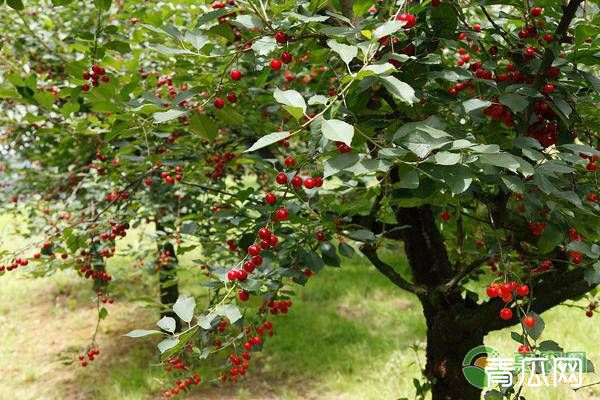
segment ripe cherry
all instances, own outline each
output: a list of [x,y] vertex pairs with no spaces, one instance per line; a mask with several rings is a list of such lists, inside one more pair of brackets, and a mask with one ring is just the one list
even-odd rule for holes
[[266,228],[262,228],[258,230],[258,236],[262,239],[269,239],[271,235],[271,232]]
[[482,29],[481,28],[480,24],[474,24],[473,26],[473,30],[477,32],[478,32]]
[[282,52],[280,56],[280,60],[285,64],[289,64],[292,60],[293,58],[291,54],[291,53],[285,51],[283,52]]
[[87,84],[83,84],[82,87],[82,91],[84,92],[88,92],[90,89],[90,85],[86,83]]
[[531,10],[531,15],[535,17],[539,17],[542,13],[542,8],[540,7],[532,7]]
[[270,66],[271,70],[276,71],[280,70],[282,66],[282,64],[281,60],[277,59],[273,59],[272,61],[271,59]]
[[590,162],[586,165],[586,169],[589,171],[596,171],[597,169],[597,163],[595,162]]
[[416,23],[416,18],[414,15],[410,14],[401,14],[396,17],[396,20],[406,23],[401,27],[404,29],[409,29],[413,27]]
[[230,270],[227,275],[229,280],[232,281],[236,280],[237,276],[237,272],[234,270]]
[[493,298],[497,297],[499,294],[499,288],[496,286],[489,286],[488,288],[487,286],[486,292],[488,296],[488,297]]
[[531,352],[531,348],[529,346],[525,345],[520,345],[518,349],[518,353],[529,353]]
[[280,184],[284,184],[287,182],[287,178],[288,179],[286,174],[282,172],[281,172],[277,174],[276,178],[276,182]]
[[523,297],[528,295],[529,293],[529,286],[524,284],[517,287],[517,292],[519,296]]
[[245,270],[249,273],[251,273],[255,270],[256,266],[255,264],[254,264],[250,261],[246,261],[243,266],[244,270]]
[[261,250],[259,246],[255,245],[252,245],[248,247],[247,251],[249,255],[254,256],[258,255],[259,254]]
[[287,219],[289,215],[289,211],[287,209],[283,208],[281,209],[280,209],[276,212],[276,216],[277,220],[282,221]]
[[239,281],[243,281],[247,279],[248,274],[246,270],[240,269],[242,270],[236,270],[236,276]]
[[249,299],[250,295],[248,292],[244,290],[240,290],[238,293],[238,298],[243,302],[247,301]]
[[536,323],[536,321],[534,317],[530,316],[525,316],[523,319],[523,323],[528,327],[530,328],[534,326]]
[[257,255],[251,258],[251,262],[255,265],[258,266],[262,265],[263,259],[260,255]]
[[296,165],[296,161],[294,157],[290,156],[289,156],[285,158],[284,163],[288,168]]
[[302,178],[297,175],[292,178],[291,182],[294,187],[298,187],[302,185]]
[[304,186],[308,189],[312,189],[315,185],[314,179],[312,178],[306,178],[304,181]]
[[280,44],[285,44],[289,39],[289,37],[285,32],[279,31],[275,33],[275,40]]
[[222,109],[224,107],[225,103],[225,101],[221,98],[217,97],[214,101],[214,107],[218,109]]
[[509,320],[512,318],[513,314],[512,310],[509,308],[502,308],[500,311],[500,317],[504,320]]
[[226,97],[227,97],[227,100],[231,103],[236,103],[237,101],[237,97],[235,93],[231,92],[229,92]]
[[441,0],[432,0],[431,3],[431,4],[433,7],[437,7],[441,4]]
[[265,197],[265,200],[267,204],[272,205],[276,203],[276,196],[272,193],[267,193]]
[[235,81],[237,81],[241,79],[242,77],[242,73],[240,70],[234,69],[230,71],[230,78]]
[[586,310],[586,316],[591,318],[593,316],[593,312],[592,310],[588,310],[587,312]]
[[442,211],[441,218],[444,222],[448,222],[450,218],[450,214],[446,211],[444,211],[443,213]]
[[326,239],[325,233],[321,230],[317,232],[316,232],[315,236],[318,241],[325,241]]
[[554,85],[550,84],[546,84],[543,89],[545,93],[551,94],[550,93],[554,92],[555,88]]

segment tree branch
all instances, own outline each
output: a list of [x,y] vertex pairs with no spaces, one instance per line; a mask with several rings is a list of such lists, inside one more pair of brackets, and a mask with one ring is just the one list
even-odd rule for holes
[[[548,273],[539,277],[531,286],[535,290],[531,310],[539,314],[567,300],[579,297],[592,290],[598,285],[591,285],[585,281],[584,276],[585,268],[578,268],[570,270],[563,269]],[[505,306],[503,302],[497,299],[491,299],[471,310],[463,320],[464,327],[468,329],[478,329],[482,327],[487,332],[502,329],[519,323],[519,320],[515,317],[507,321],[503,320],[499,317],[499,310]]]
[[360,249],[361,251],[377,269],[393,283],[397,286],[405,290],[418,295],[427,293],[427,290],[423,287],[414,285],[403,278],[389,265],[382,261],[377,254],[377,248],[370,244],[364,244]]
[[483,263],[492,259],[496,255],[486,255],[486,256],[478,258],[473,261],[464,268],[455,276],[448,282],[445,285],[446,290],[452,289],[456,285],[464,278],[479,268]]

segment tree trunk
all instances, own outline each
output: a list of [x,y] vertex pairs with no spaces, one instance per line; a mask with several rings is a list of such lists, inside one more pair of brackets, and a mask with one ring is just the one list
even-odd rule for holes
[[[169,310],[176,301],[179,296],[176,267],[178,266],[178,261],[172,243],[168,242],[163,243],[157,242],[157,248],[160,253],[169,253],[169,262],[165,265],[159,265],[159,287],[161,304],[170,311],[166,309],[161,312],[161,317],[167,316],[175,319],[176,323],[176,330],[179,331],[181,327],[181,324],[176,314],[172,311]],[[156,220],[156,231],[164,231],[164,227]]]
[[465,356],[471,349],[483,345],[484,336],[482,332],[465,332],[457,321],[448,317],[444,311],[436,310],[428,305],[423,304],[427,327],[427,345],[426,352],[427,362],[425,370],[425,374],[432,384],[432,400],[479,400],[481,396],[481,389],[471,385],[463,375],[462,366]]

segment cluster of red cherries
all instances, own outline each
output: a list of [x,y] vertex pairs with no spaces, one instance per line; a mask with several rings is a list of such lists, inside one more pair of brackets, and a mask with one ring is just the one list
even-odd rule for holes
[[[95,348],[91,348],[87,353],[87,359],[92,363],[95,359],[100,353],[99,349]],[[81,362],[81,366],[85,368],[88,364],[88,362],[86,359],[86,355],[82,354],[78,356],[78,360]]]
[[83,73],[83,79],[91,82],[91,86],[87,83],[82,84],[82,91],[87,92],[89,91],[91,87],[97,87],[100,85],[100,81],[106,83],[108,83],[110,79],[108,75],[106,75],[106,70],[102,67],[96,65],[96,64],[92,66],[91,71],[87,71]]

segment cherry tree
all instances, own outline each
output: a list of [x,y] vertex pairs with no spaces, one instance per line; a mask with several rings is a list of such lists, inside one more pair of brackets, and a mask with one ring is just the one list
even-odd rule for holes
[[[582,317],[594,315],[596,287],[600,282],[597,161],[598,157],[596,55],[599,46],[595,15],[581,0],[526,2],[488,0],[471,4],[442,0],[418,2],[316,1],[295,2],[235,1],[205,4],[95,1],[82,7],[68,0],[52,0],[52,6],[9,0],[3,9],[15,19],[2,22],[7,37],[0,76],[2,139],[5,207],[26,213],[44,235],[44,242],[0,260],[2,273],[26,266],[39,276],[58,268],[75,268],[94,280],[110,281],[110,271],[103,271],[103,259],[113,255],[115,240],[140,223],[157,222],[162,282],[175,281],[176,256],[195,250],[203,255],[193,267],[201,272],[209,304],[197,304],[196,298],[173,291],[162,301],[173,308],[158,321],[158,329],[136,329],[127,336],[160,336],[159,353],[183,378],[163,395],[170,398],[201,382],[199,376],[184,375],[207,358],[225,355],[221,373],[204,379],[240,383],[282,314],[294,306],[290,291],[326,267],[343,267],[344,259],[359,253],[400,289],[413,293],[421,303],[427,327],[427,362],[424,372],[434,399],[479,399],[481,390],[468,384],[462,373],[463,357],[492,331],[518,324],[518,352],[533,353],[545,350],[541,313],[569,299],[588,297]],[[381,250],[389,241],[402,243],[410,269],[402,270],[386,261]],[[517,396],[521,389],[512,387],[494,396]]]

